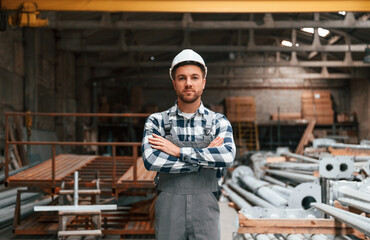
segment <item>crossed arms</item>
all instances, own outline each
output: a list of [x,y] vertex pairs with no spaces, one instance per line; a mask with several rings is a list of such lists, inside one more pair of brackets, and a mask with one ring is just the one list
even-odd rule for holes
[[160,135],[164,135],[164,129],[160,127],[161,118],[157,115],[151,115],[147,120],[144,130],[144,137],[142,143],[142,155],[146,169],[152,171],[177,173],[182,172],[195,172],[199,171],[200,167],[217,168],[227,167],[231,166],[235,156],[235,145],[233,139],[231,126],[227,119],[222,115],[217,116],[214,132],[216,138],[211,142],[207,148],[203,148],[179,147]]

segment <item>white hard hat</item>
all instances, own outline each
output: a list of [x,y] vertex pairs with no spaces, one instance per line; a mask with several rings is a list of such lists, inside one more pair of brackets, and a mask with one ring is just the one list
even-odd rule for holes
[[185,49],[178,54],[176,56],[173,60],[171,66],[170,70],[169,68],[169,73],[172,80],[172,71],[177,64],[184,62],[196,62],[200,64],[204,67],[205,73],[204,79],[205,77],[206,79],[207,72],[207,68],[203,59],[199,54],[194,51],[190,49]]

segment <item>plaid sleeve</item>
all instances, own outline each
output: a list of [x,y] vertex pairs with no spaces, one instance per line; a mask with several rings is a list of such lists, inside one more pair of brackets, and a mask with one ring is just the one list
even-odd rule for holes
[[216,114],[215,124],[213,125],[215,129],[215,138],[219,136],[224,138],[224,142],[222,146],[210,148],[193,148],[185,147],[181,148],[180,153],[180,158],[182,161],[194,164],[205,167],[213,168],[214,167],[219,168],[228,167],[232,166],[235,155],[236,149],[234,141],[233,136],[232,128],[230,123],[224,115],[220,114]]
[[178,158],[156,149],[152,148],[148,141],[148,137],[152,136],[153,133],[158,134],[156,135],[164,136],[164,133],[162,117],[160,113],[157,113],[150,115],[145,124],[141,150],[144,163],[146,169],[150,171],[165,172],[175,173],[190,172],[198,172],[200,167],[196,164],[188,163],[182,161]]

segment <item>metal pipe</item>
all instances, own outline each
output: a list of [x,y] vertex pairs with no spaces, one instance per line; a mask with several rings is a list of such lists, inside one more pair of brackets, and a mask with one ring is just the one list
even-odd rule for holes
[[346,235],[338,235],[334,237],[334,240],[354,240],[352,238]]
[[370,226],[369,222],[365,221],[358,216],[358,215],[339,209],[336,208],[322,203],[314,203],[313,206],[318,209],[330,215],[336,219],[362,232],[366,235],[370,236]]
[[271,240],[278,240],[278,239],[275,235],[270,233],[271,234],[267,234],[267,235],[270,239]]
[[304,235],[306,239],[317,240],[327,240],[329,239],[326,235],[322,234],[302,234]]
[[354,199],[346,198],[338,198],[338,202],[339,201],[343,204],[359,209],[367,213],[370,213],[370,203],[366,202],[362,202]]
[[56,168],[56,151],[54,143],[52,146],[52,170],[51,168],[52,174],[52,183],[55,184]]
[[318,143],[317,147],[325,147],[342,148],[350,148],[355,149],[370,150],[370,146],[369,145],[365,145],[349,144],[337,143],[323,142],[319,144]]
[[288,178],[296,181],[303,182],[315,181],[318,178],[310,175],[301,174],[297,173],[293,173],[279,170],[274,170],[266,169],[265,171],[272,174],[286,178]]
[[5,180],[8,180],[9,176],[9,165],[10,161],[9,156],[9,129],[8,120],[8,116],[9,115],[5,114],[5,144],[4,149],[5,167]]
[[253,236],[251,234],[247,233],[246,232],[243,236],[245,240],[253,240]]
[[270,185],[269,187],[276,192],[281,193],[283,195],[288,197],[292,194],[293,190],[288,188],[277,185]]
[[[14,194],[0,200],[0,209],[4,210],[2,209],[4,208],[13,205],[16,203],[17,193],[12,193]],[[30,201],[35,200],[41,197],[42,195],[39,193],[30,192],[30,193],[27,192],[23,194],[22,195],[21,201],[22,203]],[[15,190],[17,190],[16,188]]]
[[78,171],[75,171],[74,174],[74,205],[77,206],[78,206],[79,197],[78,194],[78,188],[79,176]]
[[370,202],[370,194],[365,192],[360,191],[349,187],[344,186],[340,188],[339,189],[338,191],[344,195],[347,196],[357,199],[367,202]]
[[296,170],[311,171],[315,171],[319,169],[319,165],[318,164],[308,163],[289,162],[288,162],[279,162],[275,163],[268,163],[264,165],[271,168],[289,169]]
[[299,234],[282,234],[283,237],[288,240],[303,240],[305,239],[303,235]]
[[275,208],[275,206],[274,206],[268,202],[252,193],[249,192],[242,188],[237,184],[232,182],[233,181],[227,181],[227,185],[228,185],[234,190],[251,203],[257,206],[260,206],[266,208]]
[[358,162],[364,161],[365,162],[370,160],[370,157],[368,156],[353,156],[355,162],[356,161],[360,161]]
[[319,163],[319,160],[309,157],[298,154],[292,153],[288,151],[284,151],[279,154],[281,155],[294,158],[300,160],[313,163]]
[[261,197],[275,206],[279,207],[283,207],[287,206],[288,203],[286,199],[279,194],[267,187],[265,186],[269,184],[261,180],[257,179],[253,176],[241,176],[243,177],[239,177],[240,181],[249,188],[252,192]]
[[285,183],[279,180],[268,175],[264,175],[263,177],[262,175],[262,179],[268,182],[284,187],[291,189],[293,188],[292,186],[288,185]]
[[[23,204],[20,206],[21,210],[21,219],[22,217],[34,212],[34,206],[41,206],[49,204],[51,202],[51,198],[49,197],[47,197],[42,200],[38,201],[31,202],[26,204]],[[11,222],[14,218],[14,211],[15,207],[14,206],[10,206],[1,210],[0,215],[0,225],[5,224]]]
[[227,194],[230,198],[240,209],[247,208],[251,208],[252,206],[246,201],[241,197],[233,191],[226,185],[225,184],[222,186],[223,190],[225,190]]
[[256,240],[270,240],[270,238],[265,234],[252,234],[253,238]]

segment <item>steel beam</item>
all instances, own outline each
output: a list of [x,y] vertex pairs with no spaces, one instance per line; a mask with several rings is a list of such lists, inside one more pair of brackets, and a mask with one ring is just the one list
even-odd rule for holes
[[[366,44],[357,44],[347,45],[343,44],[341,45],[302,45],[289,47],[268,45],[248,46],[212,45],[206,45],[202,46],[200,45],[188,46],[196,51],[201,52],[272,52],[305,52],[309,51],[326,52],[364,52],[367,46]],[[184,47],[181,45],[165,45],[167,46],[159,45],[136,45],[122,46],[121,44],[111,45],[87,45],[73,39],[62,39],[57,44],[57,48],[60,50],[86,52],[99,52],[103,51],[112,52],[120,51],[127,52],[175,52],[181,51]]]
[[[241,80],[240,82],[231,82],[239,85],[237,87],[244,83],[251,83],[249,82],[243,82],[242,80],[255,79],[314,79],[333,79],[337,80],[342,79],[351,79],[355,77],[353,75],[344,73],[328,74],[327,75],[319,73],[311,73],[289,74],[277,74],[253,74],[234,76],[227,75],[223,74],[215,75],[207,75],[207,79],[220,79],[225,80],[223,79],[236,80]],[[142,80],[147,79],[154,80],[161,80],[170,78],[167,74],[162,74],[154,75],[149,73],[147,74],[140,74],[132,76],[128,76],[122,77],[122,80]],[[212,87],[220,87],[220,85],[208,85],[207,88]],[[226,86],[221,86],[222,88],[227,87],[231,87],[234,85],[230,85]],[[295,86],[298,87],[303,87],[301,86]]]
[[[325,12],[348,11],[361,11],[363,12],[370,11],[370,2],[366,0],[341,0],[337,1],[327,0],[298,0],[294,1],[288,0],[248,0],[238,1],[234,0],[230,1],[206,0],[178,0],[174,1],[162,0],[76,0],[60,0],[56,1],[44,0],[32,0],[38,5],[38,10],[57,11],[99,11],[116,12],[120,11],[131,12],[185,12],[234,13],[267,12]],[[20,8],[25,0],[1,0],[1,9],[16,10]]]
[[[354,61],[350,62],[342,61],[315,61],[279,62],[260,62],[253,61],[249,62],[245,62],[241,63],[233,62],[227,62],[207,63],[207,67],[232,67],[236,68],[255,67],[360,67],[364,67],[368,68],[370,65],[365,63],[362,61]],[[130,67],[151,68],[155,68],[164,67],[168,68],[171,64],[170,62],[162,61],[131,62],[127,61],[98,61],[88,60],[84,66],[96,67],[103,68],[111,68]]]
[[[336,29],[354,29],[352,28],[363,29],[370,28],[370,21],[366,20],[355,20],[350,22],[347,20],[333,20],[309,21],[305,20],[297,21],[287,21],[279,20],[271,22],[267,22],[260,24],[254,21],[191,21],[184,25],[182,21],[167,21],[163,20],[153,21],[121,21],[123,20],[105,22],[94,20],[81,20],[77,21],[73,20],[55,20],[51,19],[47,28],[60,29],[103,29],[120,30],[124,29],[145,30],[184,30],[182,29],[191,30],[236,30],[259,29],[298,29],[306,27],[321,27],[327,29],[335,28]],[[49,14],[43,14],[47,16]]]

